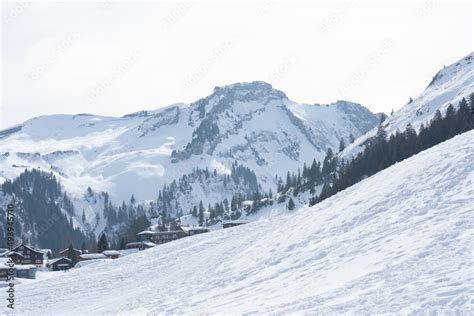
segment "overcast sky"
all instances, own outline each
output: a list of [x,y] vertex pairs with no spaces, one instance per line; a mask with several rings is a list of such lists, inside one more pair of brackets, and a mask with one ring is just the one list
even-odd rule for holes
[[89,113],[118,116],[141,110],[151,110],[179,102],[192,102],[211,93],[215,86],[245,81],[264,80],[283,91],[294,101],[308,103],[327,103],[342,99],[358,102],[375,112],[397,109],[424,89],[438,70],[470,53],[472,49],[472,7],[470,3],[437,2],[433,1],[385,4],[351,2],[281,3],[270,1],[250,3],[193,3],[179,2],[118,3],[109,1],[101,3],[36,2],[24,4],[12,2],[2,2],[2,85],[0,116],[0,128],[6,128],[38,115],[65,113]]

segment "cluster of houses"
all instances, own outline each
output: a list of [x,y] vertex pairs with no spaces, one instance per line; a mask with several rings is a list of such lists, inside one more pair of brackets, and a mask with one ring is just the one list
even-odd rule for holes
[[[148,230],[137,233],[137,240],[139,241],[128,243],[126,246],[127,249],[135,249],[144,250],[155,246],[161,244],[165,243],[182,238],[192,236],[198,234],[206,233],[210,231],[209,229],[205,227],[185,225],[181,224],[178,222],[173,222],[166,228],[168,229],[164,231],[154,230]],[[222,223],[222,227],[225,229],[245,224],[248,222],[242,221],[230,221]]]
[[6,264],[9,259],[15,263],[14,276],[20,278],[35,279],[37,268],[43,267],[44,262],[53,257],[50,249],[39,249],[26,245],[21,244],[10,251],[7,249],[0,249],[0,263],[0,280],[7,280],[7,277],[9,268]]
[[[159,231],[149,230],[143,231],[137,234],[137,241],[126,244],[126,250],[106,250],[101,253],[88,253],[88,250],[73,249],[74,256],[71,260],[68,248],[59,252],[59,257],[54,259],[51,249],[38,249],[29,245],[21,244],[11,250],[5,249],[0,249],[0,280],[7,280],[9,268],[6,262],[11,261],[15,262],[14,273],[15,277],[20,278],[35,279],[37,269],[56,271],[68,270],[76,263],[76,268],[86,264],[107,259],[116,259],[127,254],[146,249],[178,239],[208,232],[211,231],[205,227],[198,227],[187,225],[183,225],[176,223],[167,227],[167,231]],[[223,228],[228,228],[244,224],[246,223],[234,221],[223,223]]]
[[46,269],[50,271],[56,271],[67,270],[73,267],[73,263],[76,262],[101,259],[116,259],[120,257],[121,253],[115,250],[107,250],[100,253],[90,253],[76,249],[73,250],[76,256],[74,261],[67,257],[69,249],[61,250],[59,258],[53,258],[52,253],[50,249],[40,249],[27,245],[21,244],[10,251],[7,249],[0,249],[0,280],[6,280],[7,278],[9,268],[6,264],[9,259],[15,263],[14,274],[15,277],[20,278],[35,279],[37,269]]
[[183,225],[178,224],[169,226],[167,231],[155,231],[149,230],[143,231],[137,234],[138,241],[129,243],[126,245],[127,249],[137,248],[140,250],[148,249],[157,245],[165,243],[182,238],[199,234],[206,233],[210,231],[208,228],[202,227],[194,227],[187,225]]

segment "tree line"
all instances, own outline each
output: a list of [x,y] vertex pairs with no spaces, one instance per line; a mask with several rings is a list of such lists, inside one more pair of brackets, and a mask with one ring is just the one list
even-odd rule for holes
[[388,138],[383,126],[379,126],[376,136],[368,140],[363,152],[359,153],[354,159],[340,167],[334,180],[330,183],[325,183],[319,195],[311,199],[310,206],[315,204],[358,182],[364,178],[372,175],[398,162],[408,158],[420,152],[436,145],[464,132],[474,129],[474,116],[471,112],[474,107],[474,94],[470,94],[470,106],[465,98],[460,101],[457,111],[451,103],[447,108],[445,116],[438,110],[427,126],[421,124],[418,134],[409,123],[404,132],[397,131]]

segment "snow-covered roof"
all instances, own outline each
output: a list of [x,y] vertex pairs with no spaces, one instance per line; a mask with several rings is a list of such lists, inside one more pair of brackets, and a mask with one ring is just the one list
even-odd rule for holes
[[0,267],[4,266],[4,265],[6,266],[10,259],[11,258],[0,258]]
[[182,225],[181,227],[180,225],[181,230],[185,231],[183,232],[188,232],[191,227],[186,225]]
[[28,245],[21,244],[13,248],[13,250],[16,250],[22,246],[25,248],[26,248],[34,252],[37,252],[42,253],[42,251],[33,247]]
[[145,231],[140,232],[136,235],[154,234],[155,232],[148,230]]
[[200,231],[204,230],[208,231],[209,229],[207,227],[197,226],[192,227],[194,226],[184,225],[182,225],[180,226],[181,230],[182,230],[187,233],[191,231]]
[[23,270],[36,269],[36,266],[34,265],[15,265],[15,269],[18,270]]
[[80,255],[80,258],[84,260],[97,259],[106,259],[107,257],[107,256],[101,253],[92,253],[88,254],[84,254]]
[[60,258],[56,258],[49,261],[48,264],[51,265],[57,262],[58,261],[65,259],[66,260],[70,262],[72,262],[72,260],[66,257],[58,257]]
[[[58,253],[61,253],[66,252],[66,254],[69,250],[69,248],[67,248],[62,250]],[[82,253],[82,250],[74,248],[72,249],[76,252]]]
[[107,256],[117,256],[115,255],[119,256],[120,254],[120,252],[116,250],[106,250],[101,253]]

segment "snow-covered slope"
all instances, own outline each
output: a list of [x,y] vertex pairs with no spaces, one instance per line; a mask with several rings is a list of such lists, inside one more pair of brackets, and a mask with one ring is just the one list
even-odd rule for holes
[[[410,123],[417,131],[422,123],[426,125],[434,116],[438,109],[444,115],[449,104],[457,107],[460,101],[464,98],[469,101],[470,94],[474,93],[474,53],[471,53],[465,57],[439,71],[434,77],[426,89],[417,97],[387,118],[383,124],[388,136],[398,130],[401,132],[405,130],[406,126]],[[366,140],[376,134],[377,128],[375,128],[357,139],[342,153],[343,157],[349,158],[361,151]]]
[[470,131],[399,163],[310,208],[304,207],[291,214],[183,239],[113,261],[94,264],[43,281],[17,286],[17,312],[34,315],[71,313],[93,314],[140,313],[158,314],[163,313],[285,313],[298,312],[328,314],[377,314],[382,313],[397,314],[438,312],[453,314],[470,314],[474,308],[473,287],[473,272],[474,210],[471,203],[474,192],[474,131]]
[[340,138],[357,137],[374,127],[377,123],[377,116],[358,104],[342,101],[327,105],[298,104],[289,100],[284,93],[263,82],[235,84],[216,88],[211,95],[190,104],[177,104],[155,111],[143,111],[117,118],[83,114],[77,115],[57,115],[37,117],[11,129],[0,131],[0,179],[13,178],[26,168],[39,167],[43,170],[54,172],[71,195],[81,199],[89,185],[96,192],[107,191],[114,202],[128,201],[133,192],[138,201],[157,199],[158,190],[178,177],[191,173],[194,167],[215,169],[220,173],[229,173],[230,166],[235,161],[254,170],[262,186],[268,188],[274,186],[274,175],[284,176],[287,170],[294,170],[313,159],[322,157],[328,147],[337,148]]

